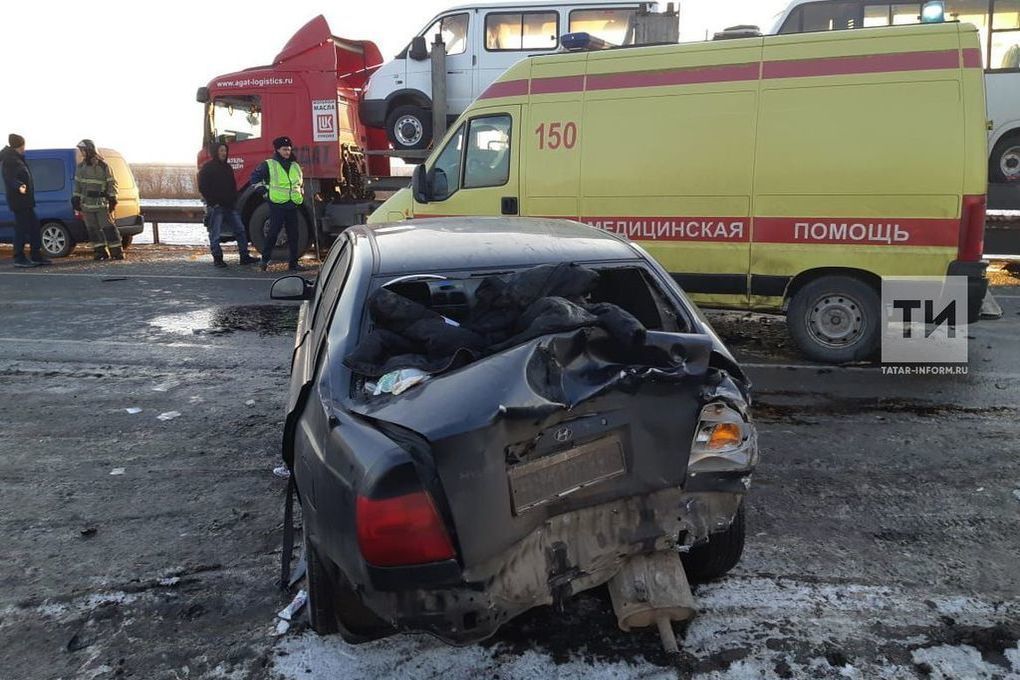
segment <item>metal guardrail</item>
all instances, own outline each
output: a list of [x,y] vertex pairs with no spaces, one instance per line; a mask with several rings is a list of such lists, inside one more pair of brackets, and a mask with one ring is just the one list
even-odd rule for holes
[[159,229],[159,223],[203,223],[205,215],[205,206],[201,203],[169,205],[154,204],[148,203],[143,200],[140,205],[145,221],[151,225],[153,234],[153,244],[160,244]]

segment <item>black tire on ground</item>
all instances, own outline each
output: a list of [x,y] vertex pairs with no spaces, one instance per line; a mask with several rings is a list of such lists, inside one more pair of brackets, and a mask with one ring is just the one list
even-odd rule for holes
[[128,234],[126,235],[122,235],[121,240],[123,249],[126,250],[132,245],[133,239],[133,235]]
[[418,150],[427,148],[431,142],[433,133],[432,112],[428,109],[418,106],[407,105],[397,107],[388,114],[386,121],[387,137],[395,150]]
[[701,582],[721,577],[731,570],[740,560],[744,548],[746,528],[744,504],[741,502],[731,524],[725,531],[710,535],[708,542],[693,547],[689,552],[680,554],[688,580]]
[[[249,241],[259,252],[263,253],[269,225],[269,203],[262,202],[253,212],[247,224]],[[307,251],[311,243],[311,235],[308,221],[303,210],[298,208],[298,251],[299,257]],[[276,246],[271,255],[272,260],[286,262],[289,257],[285,230],[281,230]]]
[[820,278],[808,283],[794,295],[787,312],[787,324],[790,335],[804,355],[814,361],[834,364],[868,360],[879,351],[882,333],[881,299],[878,292],[872,285],[851,276],[834,275]]
[[340,570],[331,561],[319,555],[305,535],[304,543],[307,565],[307,585],[309,622],[314,631],[321,635],[339,634],[349,644],[359,644],[391,635],[396,631],[365,606],[360,597]]
[[1001,138],[996,144],[990,156],[989,165],[989,180],[995,183],[1020,180],[1020,132],[1014,131]]
[[41,225],[41,234],[42,250],[48,257],[57,258],[66,257],[75,249],[76,243],[69,230],[65,225],[59,222],[46,222]]

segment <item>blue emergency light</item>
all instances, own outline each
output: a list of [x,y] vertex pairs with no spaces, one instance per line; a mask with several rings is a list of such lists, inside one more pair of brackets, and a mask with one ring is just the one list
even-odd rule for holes
[[616,46],[608,42],[592,35],[586,32],[575,32],[562,35],[560,39],[561,46],[568,51],[583,51],[607,49]]
[[939,0],[932,0],[923,5],[921,13],[921,23],[943,23],[945,20],[945,5],[943,1]]

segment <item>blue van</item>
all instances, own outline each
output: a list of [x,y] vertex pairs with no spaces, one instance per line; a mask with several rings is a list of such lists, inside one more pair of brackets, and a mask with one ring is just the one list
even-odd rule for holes
[[[35,183],[36,213],[41,223],[43,252],[49,257],[64,257],[70,254],[78,243],[88,243],[87,231],[82,220],[72,207],[73,180],[79,152],[72,149],[54,149],[28,150],[25,155]],[[143,232],[144,222],[140,209],[138,188],[128,165],[118,152],[108,149],[99,149],[100,153],[110,166],[118,183],[118,199],[114,219],[125,248],[129,246],[134,236]],[[12,243],[14,232],[14,216],[8,205],[4,183],[0,181],[0,242]]]

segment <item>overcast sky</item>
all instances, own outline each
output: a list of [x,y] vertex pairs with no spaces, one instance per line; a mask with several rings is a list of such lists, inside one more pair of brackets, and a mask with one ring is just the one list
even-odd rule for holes
[[[387,59],[400,50],[434,14],[466,0],[338,0],[332,3],[292,0],[277,3],[227,0],[178,0],[156,3],[140,0],[103,0],[100,4],[70,0],[0,0],[0,88],[0,142],[5,143],[8,131],[25,135],[29,147],[71,147],[84,137],[92,137],[98,145],[118,149],[132,162],[193,163],[201,143],[202,107],[195,100],[195,91],[215,76],[270,62],[300,25],[322,12],[337,36],[375,41]],[[702,40],[707,33],[735,24],[754,23],[767,27],[772,16],[787,4],[786,0],[680,0],[682,40]]]

